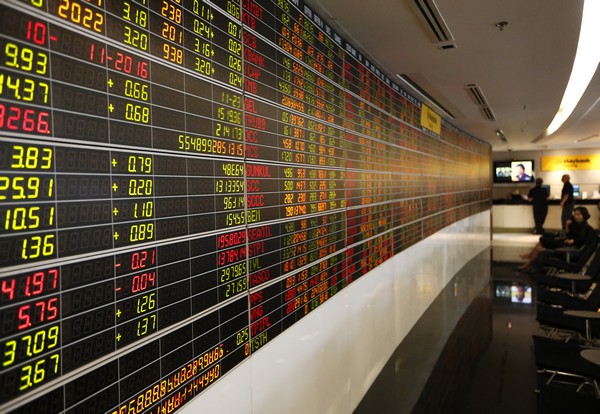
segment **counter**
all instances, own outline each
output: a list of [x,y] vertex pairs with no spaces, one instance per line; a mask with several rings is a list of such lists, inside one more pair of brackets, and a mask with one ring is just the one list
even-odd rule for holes
[[[532,207],[526,200],[510,199],[493,200],[492,217],[492,223],[493,231],[529,231],[534,228],[534,224]],[[550,200],[548,214],[544,226],[545,230],[560,230],[561,226],[560,218],[561,214],[561,209],[559,200]],[[591,216],[589,220],[590,225],[596,229],[600,229],[600,212],[597,207],[600,200],[587,199],[585,200],[576,200],[576,206],[582,205],[587,208]]]

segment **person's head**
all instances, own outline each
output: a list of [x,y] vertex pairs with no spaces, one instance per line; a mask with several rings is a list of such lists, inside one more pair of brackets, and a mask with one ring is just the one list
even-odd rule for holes
[[517,171],[517,176],[523,176],[525,172],[525,166],[521,163],[520,163],[516,165]]
[[587,209],[587,208],[582,206],[578,206],[574,208],[573,213],[573,217],[575,221],[580,223],[586,221],[590,218],[590,214]]
[[543,183],[543,179],[541,178],[536,178],[535,183],[535,185],[540,188]]
[[570,181],[570,176],[568,174],[564,174],[561,179],[562,182],[565,183]]

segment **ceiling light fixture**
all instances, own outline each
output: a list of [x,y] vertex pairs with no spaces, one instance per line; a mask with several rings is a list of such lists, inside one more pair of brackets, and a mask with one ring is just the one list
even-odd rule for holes
[[502,21],[495,24],[495,26],[500,30],[498,31],[503,31],[505,27],[509,24],[507,21]]
[[594,134],[589,136],[573,141],[576,143],[578,143],[583,142],[588,140],[599,136],[598,134]]
[[495,131],[496,134],[499,139],[504,142],[508,142],[506,137],[503,131],[504,130],[499,129]]
[[582,19],[579,40],[571,74],[562,100],[558,110],[554,118],[543,135],[548,136],[556,132],[572,113],[595,73],[600,59],[600,48],[598,48],[597,41],[600,37],[600,25],[597,24],[597,20],[600,13],[600,1],[594,0],[584,0]]

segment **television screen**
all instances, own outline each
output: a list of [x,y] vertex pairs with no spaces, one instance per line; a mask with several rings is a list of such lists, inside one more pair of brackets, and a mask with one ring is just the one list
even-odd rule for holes
[[495,289],[495,298],[500,302],[507,303],[532,304],[532,287],[518,283],[500,281],[494,283]]
[[573,184],[573,197],[575,198],[579,198],[580,196],[580,186],[577,184]]
[[514,161],[500,161],[494,162],[494,174],[493,178],[495,183],[506,183],[529,182],[533,182],[534,180],[533,172],[534,164],[533,160],[516,160]]
[[528,286],[520,285],[511,285],[511,302],[515,303],[532,304],[532,288]]
[[511,182],[533,182],[533,161],[512,161],[511,164]]
[[511,183],[511,162],[494,162],[494,182],[501,183]]

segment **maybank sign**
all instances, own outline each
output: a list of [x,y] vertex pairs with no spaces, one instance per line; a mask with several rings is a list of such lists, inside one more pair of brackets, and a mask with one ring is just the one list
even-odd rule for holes
[[600,170],[600,154],[595,154],[591,155],[574,155],[552,156],[541,156],[541,167],[542,171],[559,171],[582,170]]
[[441,133],[441,117],[428,107],[424,103],[421,107],[421,126],[426,129],[433,132],[438,135],[442,134]]

